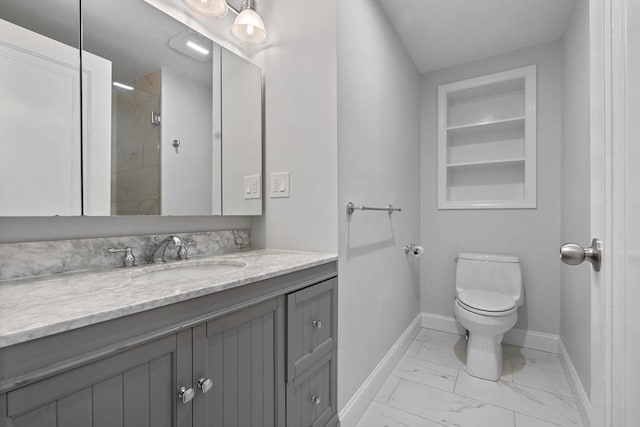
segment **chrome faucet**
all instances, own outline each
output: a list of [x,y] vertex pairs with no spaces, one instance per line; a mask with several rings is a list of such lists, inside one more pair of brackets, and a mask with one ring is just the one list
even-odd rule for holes
[[172,235],[162,240],[157,236],[154,239],[154,243],[149,249],[147,253],[146,258],[147,262],[152,263],[166,263],[165,254],[167,247],[172,242],[179,252],[183,245],[182,240],[178,236]]

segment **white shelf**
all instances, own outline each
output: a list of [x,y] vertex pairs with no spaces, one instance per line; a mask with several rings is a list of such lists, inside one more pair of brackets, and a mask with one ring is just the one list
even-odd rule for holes
[[453,168],[475,166],[483,166],[500,165],[502,164],[507,165],[521,163],[525,163],[525,158],[513,158],[511,159],[500,159],[484,161],[464,162],[450,163],[445,166],[448,168]]
[[438,209],[487,209],[536,208],[536,65],[462,81],[441,85],[438,89]]
[[517,127],[524,126],[525,122],[525,117],[516,117],[505,119],[497,120],[453,126],[448,127],[446,131],[451,132],[478,131],[484,130],[504,129]]

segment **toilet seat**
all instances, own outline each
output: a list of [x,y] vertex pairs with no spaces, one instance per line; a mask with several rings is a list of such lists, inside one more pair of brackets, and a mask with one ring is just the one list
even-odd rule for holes
[[472,289],[462,292],[458,295],[457,302],[461,307],[471,312],[482,315],[493,316],[506,316],[517,310],[516,302],[511,298],[501,293],[483,290]]

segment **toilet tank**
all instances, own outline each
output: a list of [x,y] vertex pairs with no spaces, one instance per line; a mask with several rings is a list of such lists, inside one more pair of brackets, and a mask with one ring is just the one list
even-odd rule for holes
[[456,275],[455,281],[457,294],[464,290],[477,289],[503,293],[513,298],[518,306],[523,304],[523,285],[521,269],[519,259],[515,256],[492,254],[470,253],[460,253],[457,260]]

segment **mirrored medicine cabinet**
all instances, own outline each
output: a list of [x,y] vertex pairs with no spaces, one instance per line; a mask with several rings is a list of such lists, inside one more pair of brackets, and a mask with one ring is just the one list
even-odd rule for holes
[[226,49],[143,0],[0,0],[0,145],[0,216],[219,215],[260,215],[262,211],[262,72],[260,68]]

